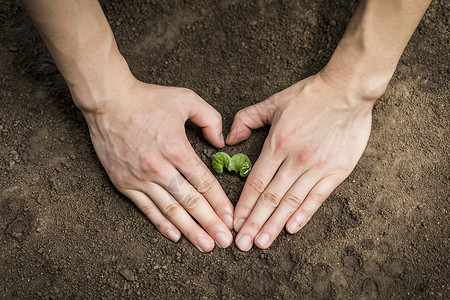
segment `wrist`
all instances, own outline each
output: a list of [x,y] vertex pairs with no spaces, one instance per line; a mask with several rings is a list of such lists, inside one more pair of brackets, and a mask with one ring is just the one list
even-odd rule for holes
[[54,1],[41,1],[23,0],[26,7],[36,26],[39,30],[55,62],[68,85],[75,103],[82,111],[95,111],[104,103],[132,85],[135,80],[130,71],[126,62],[119,52],[112,32],[98,1],[72,1],[68,0]]
[[395,70],[396,64],[385,64],[379,62],[376,56],[366,53],[361,49],[354,48],[341,43],[336,49],[328,63],[320,73],[323,80],[339,89],[344,89],[350,92],[354,98],[359,99],[364,102],[374,102],[383,95]]
[[65,78],[70,90],[74,103],[83,113],[96,112],[106,103],[117,97],[131,87],[137,79],[132,75],[127,63],[117,49],[113,49],[106,55],[100,58],[98,57],[83,59],[76,61],[77,69],[76,74],[72,74],[71,79]]
[[361,0],[352,18],[342,39],[338,45],[329,62],[322,72],[321,76],[330,83],[351,92],[358,98],[373,102],[383,94],[394,72],[401,55],[405,48],[408,41],[430,2],[421,0],[408,1],[398,0],[383,0],[377,1]]

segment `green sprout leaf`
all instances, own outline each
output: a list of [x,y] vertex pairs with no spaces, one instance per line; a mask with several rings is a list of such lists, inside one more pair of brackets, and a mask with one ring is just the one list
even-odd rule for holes
[[240,176],[243,177],[247,177],[250,172],[252,165],[251,161],[247,155],[240,153],[233,155],[230,160],[227,169],[230,171],[234,171],[239,172]]
[[219,152],[211,156],[212,168],[218,173],[223,173],[223,167],[227,168],[229,172],[230,171],[239,172],[240,176],[247,177],[250,172],[252,165],[251,161],[247,155],[240,153],[236,154],[231,157],[226,153],[222,152]]
[[227,154],[223,152],[219,152],[211,156],[212,164],[212,166],[214,170],[218,173],[223,173],[223,169],[224,167],[228,169],[229,163],[231,159],[231,157]]

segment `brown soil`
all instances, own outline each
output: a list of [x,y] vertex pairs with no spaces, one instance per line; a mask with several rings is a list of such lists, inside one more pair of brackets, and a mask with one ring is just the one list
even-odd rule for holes
[[[385,95],[375,105],[372,135],[364,155],[351,175],[330,197],[305,228],[295,236],[283,232],[268,250],[253,249],[247,253],[240,252],[234,245],[227,249],[215,249],[211,254],[201,254],[186,239],[173,243],[162,237],[147,219],[113,187],[95,155],[83,117],[71,101],[70,94],[40,38],[23,9],[14,1],[0,1],[0,35],[0,299],[61,298],[97,298],[270,299],[400,299],[449,298],[449,148],[449,6],[447,1],[435,0],[411,40]],[[146,82],[191,88],[223,114],[225,131],[239,109],[257,102],[320,70],[326,63],[344,31],[357,1],[231,1],[102,1],[120,48],[135,75]],[[245,152],[255,162],[268,129],[257,130],[246,143],[226,149],[229,153]],[[197,152],[206,163],[216,150],[202,139],[199,129],[187,124],[188,135]],[[218,177],[230,199],[236,202],[245,181],[225,173]]]

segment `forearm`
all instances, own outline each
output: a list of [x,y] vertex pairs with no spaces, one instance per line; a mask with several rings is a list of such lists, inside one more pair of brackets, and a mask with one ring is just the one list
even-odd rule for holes
[[362,0],[355,12],[341,41],[338,45],[332,57],[322,73],[325,79],[337,85],[345,86],[357,92],[359,97],[374,101],[383,94],[395,70],[401,55],[419,22],[432,0]]
[[105,101],[114,96],[133,84],[134,80],[124,59],[119,52],[112,32],[108,23],[98,2],[90,0],[81,0],[77,1],[69,0],[22,0],[34,23],[40,32],[50,52],[69,87],[76,105],[84,111],[94,111]]

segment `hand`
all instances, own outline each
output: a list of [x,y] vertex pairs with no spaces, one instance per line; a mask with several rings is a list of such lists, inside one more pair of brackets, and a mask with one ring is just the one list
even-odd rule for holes
[[[214,241],[222,248],[228,247],[232,241],[231,231],[233,218],[233,207],[216,179],[198,157],[187,139],[184,128],[184,122],[189,119],[201,128],[206,139],[216,147],[224,147],[221,117],[219,113],[191,90],[146,84],[135,80],[131,87],[105,103],[94,112],[83,112],[88,123],[94,148],[100,160],[117,189],[132,200],[164,236],[174,241],[180,239],[180,231],[201,251],[208,252],[214,248]],[[201,228],[193,219],[197,220]]]
[[260,155],[247,179],[240,198],[235,209],[234,227],[237,232],[236,243],[239,249],[248,251],[254,242],[258,248],[266,249],[271,245],[285,225],[288,233],[296,233],[306,224],[328,196],[351,172],[365,149],[370,132],[373,101],[363,99],[351,91],[340,89],[327,80],[320,73],[301,81],[262,102],[244,109],[237,113],[226,141],[231,146],[248,138],[252,130],[267,124],[272,124]]

